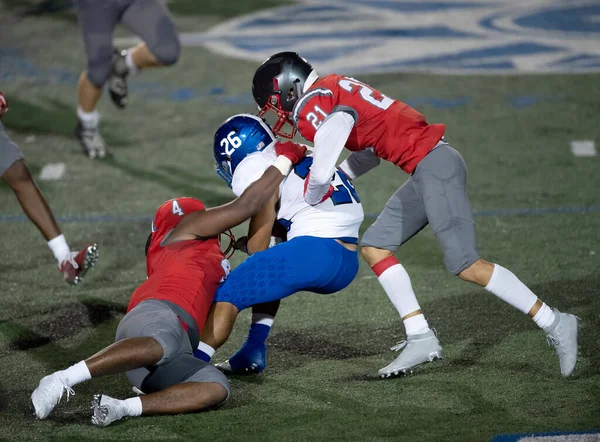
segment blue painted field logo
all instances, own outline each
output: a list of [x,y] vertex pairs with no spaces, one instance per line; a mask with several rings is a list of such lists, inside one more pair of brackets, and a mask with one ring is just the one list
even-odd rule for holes
[[323,71],[338,71],[346,73],[423,71],[439,73],[512,73],[599,72],[600,66],[600,1],[498,0],[306,0],[291,6],[263,11],[222,23],[204,33],[181,35],[185,45],[204,45],[217,53],[260,62],[275,51],[294,49],[304,55]]

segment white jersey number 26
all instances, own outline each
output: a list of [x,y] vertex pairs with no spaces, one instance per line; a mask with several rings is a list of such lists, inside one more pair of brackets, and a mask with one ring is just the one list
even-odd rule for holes
[[220,146],[224,148],[225,154],[231,156],[235,150],[241,146],[242,142],[240,138],[236,136],[234,131],[232,131],[226,136],[228,137],[221,139]]

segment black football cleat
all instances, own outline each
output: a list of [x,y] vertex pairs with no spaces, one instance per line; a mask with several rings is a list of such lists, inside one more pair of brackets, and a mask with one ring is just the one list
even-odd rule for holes
[[126,63],[126,58],[127,50],[119,50],[115,48],[113,51],[112,66],[111,74],[108,79],[108,88],[111,99],[115,106],[121,109],[125,108],[127,104],[128,88],[127,81],[127,77],[129,73],[129,69]]
[[81,145],[85,155],[91,158],[101,158],[105,157],[107,153],[104,141],[98,129],[98,125],[93,125],[87,124],[81,120],[79,120],[75,128],[75,135]]

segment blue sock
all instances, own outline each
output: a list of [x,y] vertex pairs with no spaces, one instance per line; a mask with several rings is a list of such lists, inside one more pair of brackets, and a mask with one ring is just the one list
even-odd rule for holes
[[269,325],[252,323],[248,335],[247,339],[239,350],[229,358],[229,363],[231,367],[235,372],[246,373],[250,372],[259,373],[265,369],[266,365],[266,342],[271,328]]
[[252,323],[249,330],[248,336],[246,341],[246,345],[253,347],[257,347],[264,346],[271,330],[271,326],[260,324]]
[[215,350],[211,347],[203,342],[199,342],[198,348],[194,351],[194,355],[195,357],[204,361],[208,363],[210,363],[211,359],[214,354]]
[[194,356],[197,358],[202,360],[208,363],[210,363],[211,359],[211,357],[207,354],[201,350],[197,349],[194,352]]

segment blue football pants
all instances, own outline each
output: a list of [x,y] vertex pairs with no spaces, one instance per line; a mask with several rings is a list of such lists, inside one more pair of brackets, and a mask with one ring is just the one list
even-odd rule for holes
[[215,302],[227,302],[236,306],[240,311],[254,305],[282,299],[299,291],[307,291],[320,294],[330,294],[342,290],[350,284],[358,272],[358,253],[347,249],[333,239],[308,236],[300,236],[251,256],[238,266],[218,288],[215,297]]

